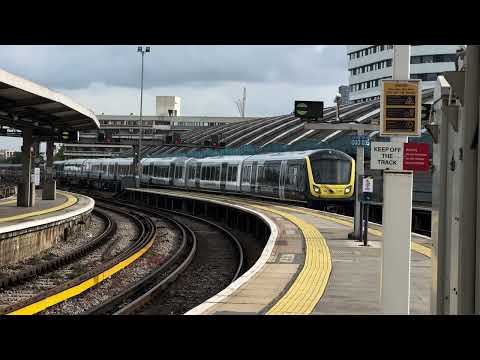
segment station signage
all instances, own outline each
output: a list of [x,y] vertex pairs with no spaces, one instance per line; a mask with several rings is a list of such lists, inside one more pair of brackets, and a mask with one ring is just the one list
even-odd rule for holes
[[40,168],[34,168],[34,172],[31,175],[31,181],[33,184],[34,182],[36,186],[39,186],[40,184]]
[[371,161],[370,165],[371,169],[394,170],[403,170],[403,143],[391,142],[371,142]]
[[429,171],[429,145],[425,143],[404,143],[404,153],[403,164],[404,170],[423,171]]
[[377,170],[417,171],[429,171],[429,145],[424,143],[408,143],[386,142],[371,142],[371,153],[370,168]]
[[295,101],[294,112],[295,117],[306,119],[322,119],[323,115],[324,103],[321,101]]
[[414,80],[381,80],[380,119],[380,136],[421,136],[421,119],[422,115],[421,102],[421,80],[416,79]]
[[373,177],[369,176],[367,176],[363,178],[362,188],[362,192],[365,193],[373,193]]
[[369,146],[370,144],[370,137],[367,135],[352,135],[351,138],[351,145],[354,146]]

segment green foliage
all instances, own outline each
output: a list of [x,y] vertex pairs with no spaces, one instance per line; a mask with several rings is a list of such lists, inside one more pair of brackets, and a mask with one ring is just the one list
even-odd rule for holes
[[54,161],[60,161],[65,160],[64,152],[65,150],[64,146],[61,146],[57,153],[54,156]]

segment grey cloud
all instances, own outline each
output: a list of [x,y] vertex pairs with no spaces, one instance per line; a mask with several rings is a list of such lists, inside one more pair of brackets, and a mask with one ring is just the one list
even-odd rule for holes
[[[226,82],[263,83],[286,83],[302,85],[332,86],[346,81],[346,46],[326,46],[320,50],[312,46],[169,46],[153,45],[151,53],[145,55],[145,88],[169,86],[189,86],[193,87],[212,86]],[[49,87],[67,89],[82,89],[95,82],[103,83],[109,86],[140,87],[140,57],[135,46],[0,46],[0,66],[4,69]]]

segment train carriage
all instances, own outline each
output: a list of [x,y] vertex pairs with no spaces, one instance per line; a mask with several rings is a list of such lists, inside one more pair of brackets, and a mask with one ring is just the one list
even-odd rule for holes
[[[317,201],[334,201],[351,200],[354,192],[355,170],[355,160],[341,151],[330,149],[262,154],[243,156],[222,156],[197,159],[182,157],[156,158],[142,159],[141,184],[164,186],[186,189],[200,189],[224,193],[240,193],[253,196],[305,203],[312,205]],[[65,176],[85,176],[105,182],[121,180],[125,176],[135,176],[136,172],[133,168],[133,159],[107,159],[71,160],[63,163],[55,162],[59,167],[63,167]]]

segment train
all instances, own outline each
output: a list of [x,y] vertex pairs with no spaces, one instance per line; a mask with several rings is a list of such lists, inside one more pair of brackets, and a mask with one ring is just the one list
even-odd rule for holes
[[[146,186],[169,187],[183,189],[208,191],[227,194],[236,194],[305,204],[312,206],[327,201],[341,202],[353,201],[355,185],[355,160],[350,156],[333,148],[315,150],[259,154],[251,155],[237,155],[196,158],[179,157],[145,158],[141,160],[140,171],[140,185]],[[54,162],[57,181],[68,184],[84,184],[103,187],[121,183],[124,188],[127,179],[138,181],[133,157],[104,159],[74,159]]]

